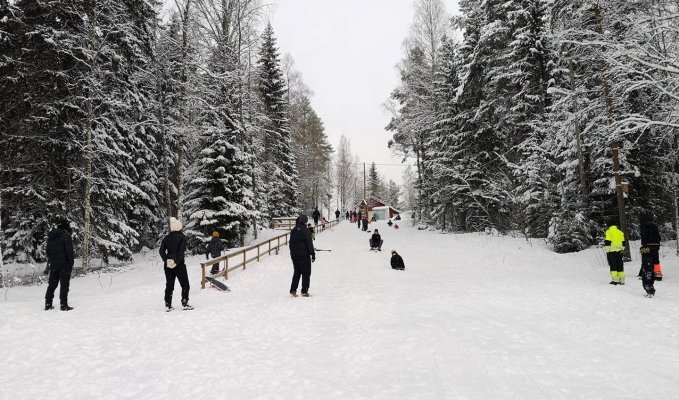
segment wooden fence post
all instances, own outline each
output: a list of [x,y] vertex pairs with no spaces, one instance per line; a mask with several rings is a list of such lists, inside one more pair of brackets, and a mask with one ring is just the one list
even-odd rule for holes
[[257,262],[260,262],[260,245],[258,245],[257,248]]
[[229,259],[227,255],[227,259],[226,257],[225,262],[224,276],[225,280],[228,280],[228,273],[229,269],[228,262]]
[[280,237],[281,236],[277,237],[277,241],[276,254],[277,255],[279,254],[280,242]]
[[243,267],[244,271],[246,269],[247,257],[247,251],[245,250],[243,250]]
[[206,279],[205,264],[203,263],[201,263],[201,288],[204,289],[205,289]]

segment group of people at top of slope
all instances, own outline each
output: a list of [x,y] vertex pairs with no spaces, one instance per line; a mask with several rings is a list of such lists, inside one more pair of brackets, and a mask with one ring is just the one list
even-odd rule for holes
[[[653,221],[652,216],[644,214],[640,216],[640,229],[641,245],[640,249],[641,259],[641,267],[638,276],[642,281],[642,285],[646,293],[646,297],[654,297],[656,290],[653,282],[662,280],[662,270],[659,259],[659,251],[661,239],[658,227]],[[617,226],[613,225],[607,229],[605,235],[604,248],[606,253],[612,279],[610,284],[615,285],[625,285],[625,280],[623,253],[627,245],[627,241],[623,232]]]

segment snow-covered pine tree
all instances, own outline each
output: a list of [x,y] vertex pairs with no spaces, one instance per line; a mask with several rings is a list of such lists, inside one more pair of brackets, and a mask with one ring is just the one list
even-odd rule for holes
[[313,210],[316,205],[322,203],[330,190],[330,176],[329,172],[330,162],[333,150],[328,141],[322,121],[313,109],[309,97],[304,96],[289,105],[290,124],[292,132],[292,141],[296,164],[296,168],[299,174],[298,187],[298,193],[299,205],[303,211]]
[[218,41],[213,49],[208,68],[203,77],[204,82],[201,87],[205,94],[206,105],[202,107],[200,119],[201,130],[197,155],[191,169],[186,204],[187,225],[186,231],[193,245],[203,244],[210,240],[211,233],[216,230],[232,247],[243,243],[245,234],[251,222],[253,205],[250,189],[252,176],[251,163],[244,150],[248,150],[246,137],[239,120],[239,112],[240,90],[243,83],[240,71],[239,55],[227,35],[218,36]]
[[266,211],[269,218],[279,215],[288,215],[297,211],[297,189],[298,173],[296,169],[285,100],[286,93],[285,84],[280,64],[280,57],[272,27],[269,22],[263,33],[258,62],[258,90],[264,109],[266,119],[264,131],[263,146],[264,153],[260,156],[263,162],[264,179],[264,190],[267,195],[267,204]]
[[74,220],[79,218],[78,193],[75,181],[80,159],[80,143],[77,128],[72,124],[80,115],[74,105],[70,87],[73,82],[73,71],[78,69],[76,57],[70,50],[77,42],[68,29],[82,27],[81,15],[55,2],[46,3],[33,0],[20,0],[10,5],[6,2],[1,6],[0,32],[0,107],[3,111],[0,115],[0,157],[3,161],[0,176],[2,183],[4,226],[3,233],[6,245],[5,253],[7,260],[24,262],[44,260],[44,245],[46,234],[55,219],[64,217]]
[[376,165],[373,161],[370,166],[368,171],[367,182],[367,195],[376,197],[381,199],[385,198],[387,194],[385,184],[377,169]]

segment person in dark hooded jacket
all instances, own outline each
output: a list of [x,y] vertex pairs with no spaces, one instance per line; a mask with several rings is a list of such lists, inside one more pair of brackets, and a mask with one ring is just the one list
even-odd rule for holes
[[58,222],[56,229],[49,232],[47,242],[46,252],[50,268],[47,291],[45,297],[45,310],[49,310],[53,309],[53,300],[55,291],[58,285],[60,285],[60,310],[67,311],[74,309],[68,305],[68,295],[71,275],[74,264],[74,253],[71,235],[71,229],[67,220],[62,220]]
[[310,231],[306,226],[308,219],[306,215],[301,215],[297,218],[295,228],[291,231],[289,245],[291,257],[293,263],[294,271],[290,291],[290,296],[297,297],[297,289],[299,284],[300,276],[302,279],[302,285],[301,292],[303,297],[310,297],[309,290],[310,285],[311,265],[315,260],[315,251]]
[[182,231],[182,224],[177,218],[170,218],[170,233],[163,238],[159,252],[164,264],[164,269],[166,280],[165,296],[164,296],[166,311],[172,311],[172,297],[174,289],[175,280],[178,280],[181,286],[181,302],[183,309],[190,310],[194,308],[188,304],[190,287],[185,260],[186,238]]
[[321,214],[317,207],[314,211],[313,210],[312,216],[314,223],[315,226],[318,226],[318,224]]
[[[220,236],[218,231],[213,231],[211,240],[208,243],[206,247],[206,258],[209,259],[210,257],[215,258],[219,257],[224,249],[224,245],[218,236]],[[212,265],[210,272],[212,275],[219,273],[219,262]]]
[[655,269],[655,265],[659,265],[659,251],[661,240],[659,230],[657,226],[650,215],[642,215],[640,218],[640,227],[641,245],[640,249],[642,266],[640,272],[643,287],[646,292],[646,297],[653,297],[655,293],[654,283],[655,279],[654,273]]

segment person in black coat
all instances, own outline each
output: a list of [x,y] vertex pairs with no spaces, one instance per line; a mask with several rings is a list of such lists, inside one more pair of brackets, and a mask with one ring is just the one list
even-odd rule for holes
[[335,213],[337,221],[338,219],[339,221],[339,218],[341,213],[338,208]]
[[640,227],[641,245],[640,249],[642,266],[640,272],[643,287],[646,292],[646,297],[653,297],[655,293],[654,282],[655,281],[654,270],[655,265],[659,263],[659,251],[661,239],[658,227],[653,221],[651,215],[642,215],[640,218]]
[[399,270],[403,270],[405,269],[404,262],[402,258],[396,251],[397,250],[392,250],[391,253],[392,257],[391,258],[391,265],[392,269]]
[[310,286],[311,265],[315,260],[315,251],[310,231],[306,226],[308,219],[305,215],[301,215],[297,218],[295,227],[290,234],[290,241],[289,245],[291,258],[293,263],[294,271],[290,291],[290,295],[296,297],[300,278],[302,278],[302,284],[301,293],[305,298],[310,296],[308,291]]
[[164,269],[166,280],[165,296],[164,296],[166,311],[172,311],[172,297],[174,289],[175,280],[179,281],[181,288],[181,298],[182,308],[189,310],[194,308],[188,304],[190,287],[185,260],[186,238],[182,231],[182,223],[178,220],[174,218],[170,218],[170,233],[163,238],[159,252],[164,264]]
[[359,229],[361,229],[363,221],[362,220],[362,213],[360,210],[357,214],[357,224]]
[[[206,258],[209,259],[210,257],[215,258],[219,257],[224,249],[224,243],[220,240],[218,231],[213,231],[211,240],[208,243],[206,247]],[[212,275],[219,273],[219,262],[212,265],[210,272]]]
[[372,235],[370,241],[369,239],[371,250],[377,249],[375,250],[381,251],[381,248],[383,244],[383,240],[381,239],[381,235],[379,234],[378,229],[375,229]]
[[74,264],[74,251],[71,236],[71,229],[68,220],[60,220],[56,228],[49,232],[47,240],[47,246],[46,250],[49,266],[49,271],[48,285],[45,297],[45,310],[49,310],[53,309],[53,300],[55,291],[58,285],[60,285],[60,302],[62,311],[68,311],[74,309],[68,305],[68,295],[71,275]]
[[317,207],[314,211],[313,210],[312,216],[314,223],[315,226],[318,226],[318,222],[320,218],[320,212]]

